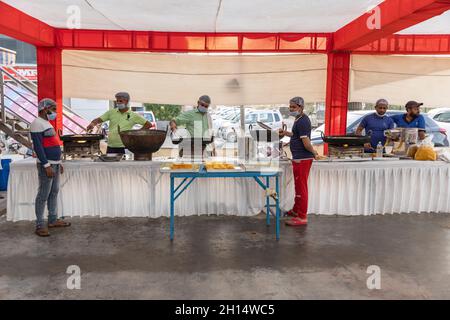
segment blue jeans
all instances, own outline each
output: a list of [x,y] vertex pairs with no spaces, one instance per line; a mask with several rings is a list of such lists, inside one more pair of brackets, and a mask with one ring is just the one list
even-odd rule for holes
[[57,219],[57,199],[59,191],[60,179],[60,164],[52,164],[51,167],[55,175],[55,176],[51,178],[47,177],[45,168],[41,164],[37,164],[38,171],[39,187],[35,202],[36,226],[37,229],[45,227],[44,211],[47,202],[48,214],[48,223],[54,223]]

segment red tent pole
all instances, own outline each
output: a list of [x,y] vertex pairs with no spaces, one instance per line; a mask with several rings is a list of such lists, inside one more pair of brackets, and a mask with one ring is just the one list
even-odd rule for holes
[[[350,73],[350,53],[344,52],[330,52],[328,56],[327,79],[326,96],[325,123],[325,135],[342,135],[346,134],[346,126],[348,106],[349,83]],[[324,153],[327,154],[328,150],[327,146],[325,143]]]
[[58,115],[54,126],[57,131],[62,130],[63,126],[62,117],[63,110],[62,103],[63,94],[62,93],[62,49],[51,47],[37,47],[38,95],[38,99],[49,98],[53,99],[57,104],[57,109]]

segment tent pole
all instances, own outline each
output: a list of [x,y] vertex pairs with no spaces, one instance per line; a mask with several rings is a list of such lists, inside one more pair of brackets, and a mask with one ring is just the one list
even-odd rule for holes
[[58,113],[56,121],[53,125],[58,133],[62,133],[63,124],[62,119],[63,121],[62,80],[62,49],[51,47],[37,47],[37,60],[38,82],[38,100],[45,98],[52,98],[57,104],[57,113]]
[[[349,90],[350,66],[350,53],[346,52],[330,52],[328,56],[327,79],[326,96],[325,123],[325,135],[346,135],[346,127],[348,106]],[[324,154],[328,154],[328,148],[325,144]]]

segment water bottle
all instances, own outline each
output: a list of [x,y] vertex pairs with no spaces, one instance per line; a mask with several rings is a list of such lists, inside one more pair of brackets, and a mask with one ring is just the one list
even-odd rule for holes
[[381,142],[382,141],[378,142],[376,149],[376,157],[378,158],[382,158],[383,156],[383,146]]

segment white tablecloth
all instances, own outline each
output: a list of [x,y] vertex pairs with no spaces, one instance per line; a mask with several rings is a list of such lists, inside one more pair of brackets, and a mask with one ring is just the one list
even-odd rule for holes
[[[160,173],[161,162],[145,162],[132,161],[103,163],[105,162],[79,161],[69,161],[64,163],[65,172],[61,177],[61,186],[59,200],[59,214],[66,216],[85,216],[92,215],[104,217],[151,217],[170,216],[170,173]],[[175,214],[182,216],[204,214],[238,215],[247,216],[258,214],[265,205],[265,191],[251,178],[211,178],[205,179],[196,179],[182,195],[175,201]],[[7,219],[14,221],[35,219],[34,202],[37,191],[38,181],[36,165],[33,159],[14,162],[11,167],[8,189],[8,198]],[[271,187],[275,187],[273,177]],[[179,184],[182,179],[177,179]]]
[[[392,213],[427,212],[450,212],[450,165],[443,162],[389,161],[372,161],[368,162],[337,163],[315,162],[311,171],[309,183],[309,212],[319,214],[364,215]],[[85,161],[65,162],[65,172],[62,177],[59,201],[59,213],[66,216],[139,217],[152,217],[169,216],[170,184],[169,174],[163,174],[159,171],[161,162],[132,162],[108,163]],[[219,214],[248,216],[258,214],[265,206],[264,192],[253,179],[197,179],[182,196],[176,200],[175,215]],[[34,219],[34,201],[37,190],[37,171],[33,158],[14,162],[11,167],[8,191],[7,219],[13,221]],[[281,206],[284,211],[292,208],[294,197],[294,186],[291,166],[283,163],[281,183]]]

